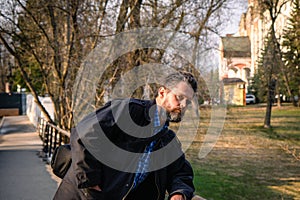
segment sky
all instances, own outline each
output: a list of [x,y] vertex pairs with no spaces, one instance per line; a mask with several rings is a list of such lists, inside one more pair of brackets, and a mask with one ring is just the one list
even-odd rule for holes
[[[213,36],[213,40],[219,42],[221,41],[220,36],[225,36],[227,34],[234,34],[238,31],[241,15],[247,11],[248,5],[248,0],[232,0],[232,2],[230,5],[230,10],[228,14],[230,15],[229,19],[223,20],[227,22],[222,25],[222,29],[220,29],[219,36]],[[202,57],[199,65],[204,66],[208,69],[217,69],[219,65],[219,51],[215,49],[214,49],[209,52],[203,57]]]
[[225,25],[222,31],[221,30],[221,35],[224,36],[227,34],[233,34],[237,32],[238,30],[241,15],[247,11],[248,4],[248,0],[233,0],[232,5],[230,21],[229,19],[228,23],[224,24]]
[[[222,27],[219,31],[220,36],[218,36],[214,37],[218,42],[222,42],[221,41],[220,35],[221,37],[226,36],[226,34],[234,34],[238,32],[240,20],[243,13],[247,13],[246,12],[248,8],[248,0],[232,0],[232,3],[228,6],[230,6],[230,9],[227,14],[229,15],[229,19],[223,20],[225,21]],[[219,68],[219,62],[220,54],[219,50],[213,49],[212,51],[208,53],[206,57],[202,60],[200,66],[203,66],[207,68],[206,73],[210,71],[207,69],[211,69],[215,70]],[[211,96],[218,96],[218,90],[214,90],[215,86],[215,80],[209,80],[212,78],[209,76],[203,77],[205,81],[209,81],[206,83],[212,83],[210,86],[209,84]],[[224,16],[224,18],[228,18],[228,16]]]

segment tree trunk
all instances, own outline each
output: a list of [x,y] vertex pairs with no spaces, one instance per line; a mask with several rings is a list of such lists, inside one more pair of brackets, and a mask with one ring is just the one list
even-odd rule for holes
[[265,119],[264,124],[264,128],[271,128],[271,120],[272,106],[274,98],[274,92],[276,85],[276,80],[273,78],[271,78],[269,79],[268,90],[267,103]]
[[272,98],[270,93],[270,89],[268,92],[268,95],[267,104],[265,117],[264,124],[264,128],[271,128],[271,121],[272,105]]

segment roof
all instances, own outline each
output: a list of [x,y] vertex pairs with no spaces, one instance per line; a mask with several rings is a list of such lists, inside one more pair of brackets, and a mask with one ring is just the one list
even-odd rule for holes
[[244,83],[246,82],[239,78],[225,78],[222,80],[224,84],[239,83]]
[[227,37],[222,37],[223,49],[224,53],[224,57],[228,58],[229,57],[251,57],[251,44],[248,36],[242,36],[238,37],[231,36]]

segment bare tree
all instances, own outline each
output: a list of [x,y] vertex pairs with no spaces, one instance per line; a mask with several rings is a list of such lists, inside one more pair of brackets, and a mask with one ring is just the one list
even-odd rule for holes
[[[72,92],[72,84],[76,76],[77,70],[84,55],[91,50],[90,45],[95,46],[95,42],[98,37],[99,29],[89,32],[88,35],[84,35],[83,30],[89,30],[101,25],[101,20],[94,24],[88,19],[80,14],[88,12],[91,10],[96,10],[93,14],[97,16],[103,16],[103,8],[106,2],[102,1],[97,5],[89,5],[80,1],[38,1],[34,0],[24,1],[14,0],[9,4],[5,4],[4,9],[0,14],[2,22],[0,27],[1,33],[0,38],[7,49],[15,59],[18,67],[30,91],[33,95],[40,108],[48,120],[59,125],[63,128],[70,129],[72,122],[72,102],[71,98]],[[55,107],[55,121],[53,121],[39,100],[37,93],[28,74],[31,64],[38,65],[46,92],[53,100]],[[88,25],[84,29],[80,28],[80,24],[85,24],[88,20]]]
[[[194,58],[193,63],[187,63],[186,70],[196,73],[200,77],[197,66],[197,57],[204,46],[210,34],[217,34],[217,28],[221,23],[221,15],[225,13],[231,0],[206,0],[202,1],[182,0],[120,0],[116,1],[100,0],[64,0],[60,1],[56,0],[0,0],[3,8],[0,12],[0,39],[16,61],[18,67],[30,91],[48,120],[54,122],[63,128],[68,129],[72,128],[73,110],[74,103],[72,99],[74,82],[80,65],[88,54],[105,38],[133,29],[152,26],[174,30],[186,34],[195,45],[193,46]],[[95,107],[102,104],[104,95],[107,88],[113,88],[123,74],[137,66],[147,63],[164,63],[165,59],[165,51],[161,49],[138,49],[120,57],[111,64],[99,79]],[[53,100],[55,107],[55,119],[52,121],[39,101],[37,92],[28,73],[32,64],[39,68],[45,91]],[[135,93],[140,96],[143,92],[142,88]],[[174,66],[184,66],[177,62]],[[170,62],[180,61],[176,59]]]

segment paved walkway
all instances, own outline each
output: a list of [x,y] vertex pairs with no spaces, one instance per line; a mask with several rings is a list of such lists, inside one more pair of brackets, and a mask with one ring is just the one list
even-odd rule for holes
[[14,116],[10,117],[4,117],[0,123],[0,200],[48,200],[52,199],[58,185],[59,179],[56,178],[51,172],[50,166],[46,164],[37,155],[42,148],[42,143],[34,127],[26,116]]

